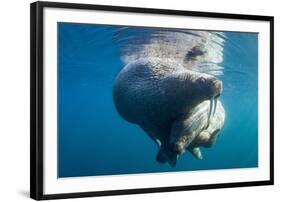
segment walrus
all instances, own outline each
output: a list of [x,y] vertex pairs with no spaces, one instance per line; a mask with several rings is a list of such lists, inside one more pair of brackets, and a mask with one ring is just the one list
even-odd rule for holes
[[179,155],[183,154],[187,148],[197,159],[202,159],[203,157],[199,147],[211,147],[215,143],[220,131],[224,124],[225,118],[225,111],[222,104],[219,100],[211,101],[207,100],[199,104],[190,111],[187,115],[182,117],[175,123],[173,125],[171,130],[170,143],[172,146],[174,151]]
[[114,83],[113,92],[113,97],[116,108],[121,117],[131,123],[139,125],[159,147],[159,151],[157,157],[157,161],[162,162],[167,162],[172,166],[176,164],[177,154],[170,147],[170,142],[171,128],[178,123],[179,118],[189,113],[189,111],[202,102],[206,100],[212,100],[218,97],[222,92],[222,82],[214,76],[186,69],[181,65],[172,60],[160,58],[143,58],[138,59],[126,65],[119,73]]

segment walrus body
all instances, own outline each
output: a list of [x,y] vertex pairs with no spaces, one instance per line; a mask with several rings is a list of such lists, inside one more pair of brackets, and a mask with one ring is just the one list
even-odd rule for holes
[[[196,106],[203,101],[212,99],[220,95],[222,88],[222,82],[217,79],[213,76],[188,70],[173,61],[154,58],[149,59],[140,59],[126,65],[119,74],[116,79],[114,86],[113,94],[115,105],[119,114],[127,121],[139,125],[155,142],[159,147],[159,152],[156,159],[160,162],[167,162],[175,166],[177,155],[171,148],[170,141],[171,129],[176,122],[187,114]],[[177,131],[181,134],[183,132]]]
[[225,116],[225,111],[220,101],[215,99],[215,104],[210,103],[213,102],[208,100],[201,103],[192,109],[188,114],[177,121],[173,126],[171,130],[170,144],[173,145],[173,150],[180,155],[184,153],[188,149],[193,155],[199,159],[203,158],[199,147],[210,147],[214,144],[219,133],[224,124]]

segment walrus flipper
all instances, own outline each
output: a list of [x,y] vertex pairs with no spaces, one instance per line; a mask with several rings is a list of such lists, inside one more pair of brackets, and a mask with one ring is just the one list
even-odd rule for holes
[[196,136],[196,132],[194,131],[189,131],[184,129],[180,130],[176,129],[177,130],[172,130],[171,134],[172,140],[170,143],[172,146],[173,151],[177,153],[178,154],[182,154],[185,152],[186,148],[188,148],[191,143],[192,143]]
[[199,147],[193,147],[195,148],[191,148],[187,149],[191,152],[191,154],[197,158],[198,159],[202,160],[203,158],[201,151]]
[[178,155],[174,153],[167,151],[163,151],[165,150],[161,147],[158,152],[156,159],[159,163],[167,163],[173,167],[177,166],[176,165]]
[[163,163],[163,164],[167,162],[167,158],[166,157],[163,153],[161,149],[158,151],[157,157],[156,158],[159,163]]

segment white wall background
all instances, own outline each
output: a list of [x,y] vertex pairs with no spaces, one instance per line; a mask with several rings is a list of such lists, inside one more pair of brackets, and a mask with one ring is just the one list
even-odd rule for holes
[[[0,201],[14,201],[18,202],[30,200],[28,197],[29,193],[29,6],[30,0],[16,0],[10,1],[6,0],[1,2],[0,11],[0,86],[0,184]],[[280,155],[281,151],[280,146],[281,136],[281,92],[278,87],[281,86],[281,79],[277,77],[281,74],[281,60],[278,56],[281,51],[281,43],[280,39],[281,33],[281,16],[279,0],[259,0],[249,1],[243,0],[231,0],[227,1],[223,0],[173,0],[169,1],[157,0],[136,0],[132,1],[126,0],[83,0],[85,1],[72,0],[72,2],[98,4],[128,6],[160,8],[202,11],[220,12],[263,15],[271,15],[275,16],[275,112],[275,186],[269,186],[210,190],[164,193],[135,195],[92,198],[76,199],[71,199],[67,201],[89,201],[93,200],[101,202],[152,201],[172,201],[176,200],[187,201],[225,201],[229,202],[236,201],[277,201],[281,194],[281,162]]]

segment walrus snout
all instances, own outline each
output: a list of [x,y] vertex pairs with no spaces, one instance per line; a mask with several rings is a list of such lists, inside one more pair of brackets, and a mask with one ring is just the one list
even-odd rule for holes
[[217,79],[213,81],[214,93],[215,93],[214,97],[219,97],[222,93],[223,89],[223,85],[222,81],[221,81]]

